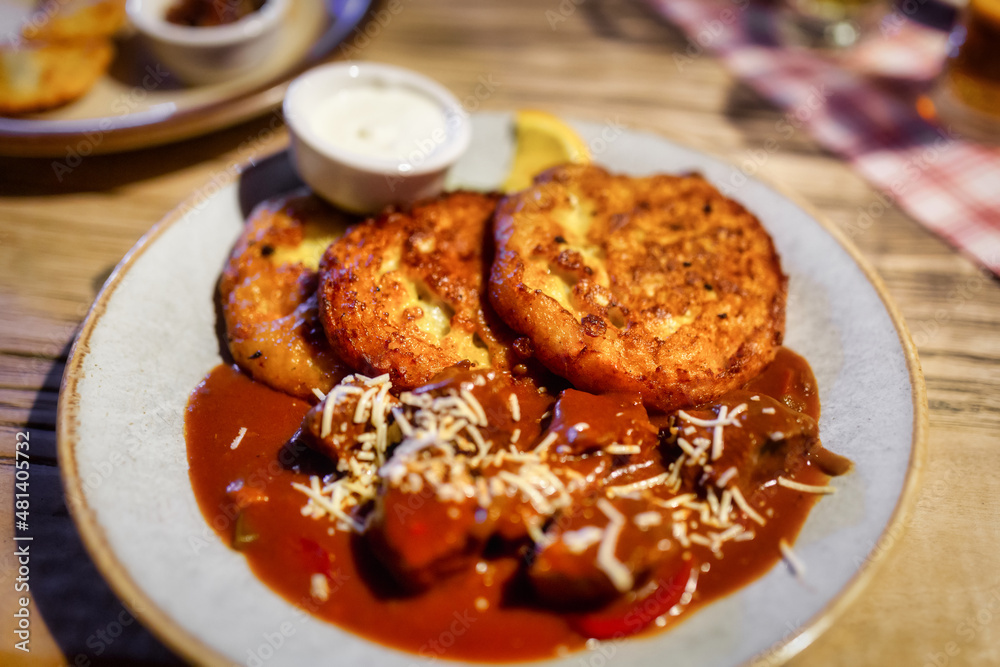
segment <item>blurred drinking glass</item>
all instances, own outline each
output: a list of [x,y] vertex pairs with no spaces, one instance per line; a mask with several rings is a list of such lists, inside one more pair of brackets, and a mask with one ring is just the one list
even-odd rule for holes
[[888,10],[889,4],[886,0],[785,0],[783,10],[783,20],[786,38],[793,42],[810,47],[836,50],[852,47],[868,32],[877,28],[878,22]]
[[1000,140],[1000,0],[970,0],[950,38],[951,53],[932,97],[937,112],[944,124],[951,127],[956,133],[972,139],[994,141]]

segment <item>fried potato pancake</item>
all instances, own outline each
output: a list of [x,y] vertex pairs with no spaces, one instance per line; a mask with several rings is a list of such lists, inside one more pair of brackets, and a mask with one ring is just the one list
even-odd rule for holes
[[114,48],[110,40],[101,38],[70,42],[22,41],[0,47],[0,113],[7,115],[30,113],[62,106],[84,95],[106,71],[114,54]]
[[40,3],[35,11],[27,20],[21,34],[27,39],[58,40],[75,40],[102,37],[111,37],[126,24],[126,0],[50,0]]
[[330,207],[315,196],[300,192],[289,196],[260,204],[251,214],[222,275],[219,286],[229,348],[236,363],[255,379],[283,392],[300,397],[312,397],[314,388],[326,392],[352,371],[329,346],[319,320],[317,293],[319,260],[328,244],[341,236],[353,220]]
[[594,165],[565,165],[539,175],[534,186],[501,201],[495,215],[496,257],[491,272],[490,297],[495,309],[511,327],[530,338],[538,359],[581,389],[594,392],[639,391],[646,405],[665,411],[713,400],[755,376],[773,359],[784,333],[786,284],[772,240],[754,216],[697,175],[636,178],[612,174]]
[[320,308],[323,323],[333,347],[348,362],[367,374],[389,373],[395,387],[413,388],[424,384],[443,369],[468,359],[475,365],[509,370],[516,356],[510,348],[514,336],[490,308],[483,287],[489,266],[489,226],[498,196],[468,192],[455,192],[415,204],[409,212],[389,211],[358,226],[328,248],[321,266]]

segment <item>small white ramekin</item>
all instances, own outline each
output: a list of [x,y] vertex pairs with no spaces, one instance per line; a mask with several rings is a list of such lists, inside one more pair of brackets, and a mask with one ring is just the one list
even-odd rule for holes
[[[471,129],[468,116],[457,98],[444,87],[430,78],[403,68],[370,62],[343,62],[320,66],[303,74],[292,82],[284,98],[283,110],[290,133],[293,164],[300,177],[317,193],[339,207],[358,213],[374,213],[390,204],[403,205],[436,195],[442,191],[447,171],[468,148],[471,138]],[[332,145],[314,132],[311,114],[324,98],[348,87],[370,85],[403,87],[423,95],[440,106],[446,120],[446,138],[417,164],[362,155]]]
[[126,9],[131,22],[149,45],[156,58],[182,81],[189,84],[205,84],[222,82],[248,72],[265,61],[277,46],[280,24],[287,11],[290,0],[266,0],[260,9],[230,24],[208,27],[181,26],[167,21],[165,12],[177,0],[127,0]]

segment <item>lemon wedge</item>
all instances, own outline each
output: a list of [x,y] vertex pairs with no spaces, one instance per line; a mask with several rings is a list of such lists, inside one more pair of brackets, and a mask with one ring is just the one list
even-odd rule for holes
[[1000,24],[1000,0],[972,0],[971,5],[973,11],[977,11],[983,14],[986,19],[995,24]]
[[516,145],[512,166],[502,187],[504,192],[515,192],[530,186],[535,175],[544,170],[567,162],[578,163],[588,163],[590,159],[589,151],[586,143],[570,126],[553,114],[537,110],[521,110],[516,113],[515,122]]

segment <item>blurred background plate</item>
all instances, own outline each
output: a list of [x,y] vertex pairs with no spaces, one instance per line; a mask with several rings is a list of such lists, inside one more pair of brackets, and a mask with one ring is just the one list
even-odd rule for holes
[[[188,200],[156,226],[119,265],[89,313],[69,360],[59,400],[58,453],[69,507],[96,566],[122,599],[129,600],[143,623],[186,659],[205,664],[247,663],[267,651],[268,666],[314,664],[411,666],[425,659],[377,645],[296,609],[255,577],[243,556],[222,542],[202,517],[190,484],[184,434],[185,405],[194,386],[221,360],[215,301],[218,277],[249,211],[256,202],[301,186],[284,152],[257,162],[234,182]],[[790,282],[786,344],[807,358],[816,373],[822,401],[821,434],[826,447],[855,461],[855,471],[832,482],[839,492],[817,503],[794,547],[808,569],[801,580],[780,564],[754,583],[702,609],[668,631],[599,646],[592,654],[574,654],[546,665],[605,664],[637,667],[670,664],[722,667],[757,659],[774,666],[810,643],[864,587],[902,527],[904,514],[915,498],[926,435],[926,398],[919,363],[904,324],[875,273],[833,228],[771,186],[745,176],[737,167],[650,133],[624,129],[619,124],[573,123],[601,165],[632,174],[698,171],[756,214],[774,238]],[[474,116],[471,151],[452,171],[452,186],[497,188],[512,154],[511,115],[481,114]],[[269,636],[287,627],[280,650],[266,643]]]
[[[151,57],[136,34],[130,31],[117,40],[118,53],[110,69],[85,96],[67,106],[41,113],[15,117],[0,117],[0,154],[16,156],[41,156],[62,157],[128,150],[178,141],[242,122],[280,106],[286,86],[294,76],[325,58],[346,39],[348,44],[371,4],[371,0],[293,0],[280,29],[279,46],[263,67],[237,78],[217,84],[187,87],[177,81]],[[0,26],[17,26],[33,5],[32,0],[0,0]]]

